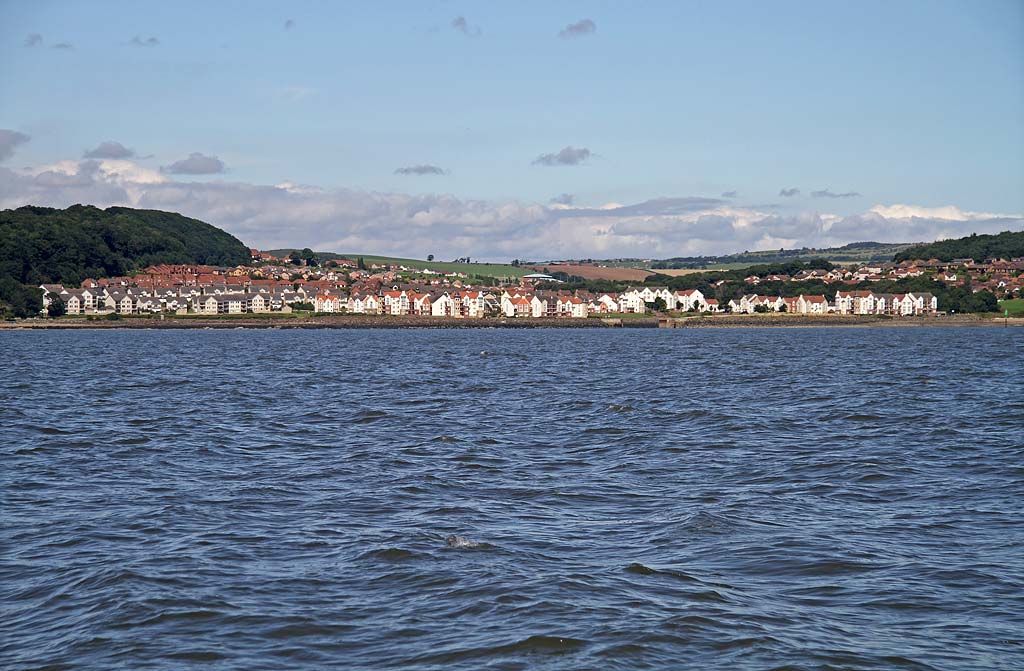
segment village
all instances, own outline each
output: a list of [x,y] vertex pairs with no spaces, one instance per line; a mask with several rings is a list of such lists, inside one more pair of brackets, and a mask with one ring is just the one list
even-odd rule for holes
[[[782,312],[805,315],[876,315],[907,316],[936,314],[941,307],[931,292],[887,293],[847,288],[867,282],[931,275],[935,281],[950,285],[969,282],[974,291],[985,289],[1006,297],[1020,296],[1024,259],[998,260],[977,263],[972,259],[957,259],[951,262],[923,261],[871,265],[854,268],[807,269],[793,275],[749,275],[742,280],[753,291],[723,303],[697,289],[672,290],[664,286],[633,286],[614,292],[558,289],[559,280],[540,272],[502,280],[474,277],[467,272],[448,272],[390,264],[364,264],[361,260],[333,259],[322,265],[297,265],[253,249],[251,265],[231,267],[156,265],[130,276],[84,280],[78,288],[44,283],[44,312],[54,300],[61,302],[67,315],[151,315],[202,316],[300,312],[323,314],[422,316],[475,319],[488,317],[584,319],[593,316],[640,315],[652,313],[744,314]],[[826,294],[785,296],[757,294],[756,287],[762,283],[818,281],[836,289]]]

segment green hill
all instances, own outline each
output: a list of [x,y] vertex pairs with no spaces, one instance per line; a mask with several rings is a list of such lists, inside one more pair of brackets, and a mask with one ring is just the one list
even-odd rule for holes
[[158,263],[219,265],[230,266],[246,263],[251,259],[248,247],[232,235],[209,224],[174,213],[118,207],[102,209],[91,206],[75,205],[63,210],[33,206],[0,211],[0,278],[10,278],[22,284],[61,283],[77,285],[85,278],[122,275]]
[[899,243],[855,242],[840,247],[828,248],[805,248],[751,251],[715,256],[702,256],[676,257],[665,259],[646,261],[638,259],[619,259],[600,261],[602,265],[644,268],[654,270],[665,269],[701,269],[732,270],[758,264],[778,264],[799,261],[824,260],[839,264],[858,264],[890,261],[893,255],[911,247],[917,243]]
[[[509,264],[487,263],[469,263],[449,261],[430,261],[407,258],[360,254],[342,254],[331,252],[319,252],[313,252],[322,261],[345,258],[354,261],[361,257],[368,264],[392,264],[418,268],[428,268],[436,271],[451,272],[461,272],[471,276],[476,275],[499,278],[514,277],[520,277],[534,271]],[[284,249],[266,250],[271,254],[280,258],[287,258],[292,251],[302,250]]]
[[1024,231],[1015,232],[1007,231],[996,235],[974,234],[963,238],[946,240],[911,247],[896,254],[894,261],[938,259],[942,261],[949,261],[959,258],[971,258],[978,262],[992,258],[1008,258],[1024,257]]

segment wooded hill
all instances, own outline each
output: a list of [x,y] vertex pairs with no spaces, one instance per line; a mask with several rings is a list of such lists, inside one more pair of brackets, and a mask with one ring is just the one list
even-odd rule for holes
[[937,259],[941,261],[950,261],[961,258],[970,258],[979,263],[989,258],[1002,258],[1006,259],[1024,257],[1024,231],[1016,232],[1007,231],[996,235],[982,234],[974,234],[962,238],[939,241],[933,243],[914,246],[898,253],[894,257],[895,261]]
[[194,264],[232,266],[247,263],[251,259],[249,248],[232,235],[209,224],[174,213],[113,206],[104,210],[91,206],[75,205],[63,210],[33,206],[0,211],[0,277],[10,278],[22,284],[63,283],[77,286],[83,279],[124,275],[154,264]]
[[0,211],[0,315],[22,317],[34,316],[42,307],[40,283],[61,283],[76,287],[87,277],[97,278],[124,275],[154,264],[190,264],[231,266],[246,263],[251,259],[249,248],[233,236],[209,224],[174,213],[118,207],[102,209],[91,206],[75,205],[63,210],[34,206]]

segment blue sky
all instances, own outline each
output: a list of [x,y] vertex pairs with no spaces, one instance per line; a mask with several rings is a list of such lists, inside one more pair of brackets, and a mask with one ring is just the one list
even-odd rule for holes
[[[648,244],[654,254],[741,250],[748,246],[829,242],[832,217],[857,217],[877,206],[913,205],[918,219],[943,206],[1000,217],[964,216],[964,231],[984,220],[1018,219],[1024,205],[1024,2],[810,2],[480,3],[0,2],[0,126],[19,138],[2,163],[11,183],[0,187],[0,203],[10,207],[32,198],[54,204],[91,194],[99,205],[116,202],[109,189],[54,192],[55,179],[25,183],[45,171],[77,175],[85,151],[111,140],[135,151],[118,173],[129,204],[177,203],[166,195],[143,197],[123,182],[128,173],[193,185],[182,209],[262,242],[280,242],[256,221],[227,215],[226,189],[291,184],[321,188],[336,209],[340,193],[353,196],[337,213],[312,221],[309,191],[290,191],[308,207],[302,218],[278,222],[276,234],[293,230],[296,244],[381,244],[391,251],[424,252],[434,239],[491,256],[516,255],[514,240],[490,247],[478,240],[488,224],[506,238],[539,222],[565,229],[565,218],[546,213],[551,198],[571,193],[574,208],[597,208],[669,198],[723,198],[749,220],[820,217],[816,234],[743,236],[744,224],[712,202],[703,214],[728,217],[736,237],[709,235],[704,245]],[[395,211],[374,221],[410,243],[368,238],[345,218],[386,207]],[[170,166],[198,153],[223,170],[173,172]],[[407,219],[412,201],[432,212],[427,232]],[[614,234],[630,225],[610,214],[587,230]],[[587,247],[585,231],[561,232],[563,247]],[[635,235],[620,240],[622,253],[643,252],[645,242]],[[673,233],[697,211],[689,206],[674,210]],[[896,228],[907,235],[945,235],[956,229]],[[536,161],[569,147],[578,162]],[[570,38],[558,33],[582,20],[592,21]],[[397,174],[396,169],[432,165],[427,174]],[[374,194],[392,194],[403,204],[373,202]],[[93,173],[109,187],[110,164]],[[594,251],[620,249],[608,239]]]

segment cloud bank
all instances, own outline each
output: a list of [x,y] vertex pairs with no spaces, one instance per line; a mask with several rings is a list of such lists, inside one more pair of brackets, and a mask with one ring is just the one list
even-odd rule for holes
[[687,196],[655,199],[638,203],[583,207],[564,202],[545,204],[513,201],[495,202],[460,198],[444,194],[417,195],[320,188],[293,184],[264,185],[218,180],[206,182],[178,181],[167,173],[149,169],[129,160],[95,159],[60,162],[17,171],[0,167],[0,209],[32,204],[60,207],[82,202],[104,207],[118,205],[174,211],[212,223],[259,248],[303,247],[347,253],[375,253],[420,257],[430,253],[486,259],[639,256],[648,257],[730,253],[744,250],[831,246],[866,240],[908,242],[1024,229],[1024,215],[964,211],[954,205],[930,208],[909,204],[878,205],[862,213],[846,216],[806,212],[783,216],[721,198]]

